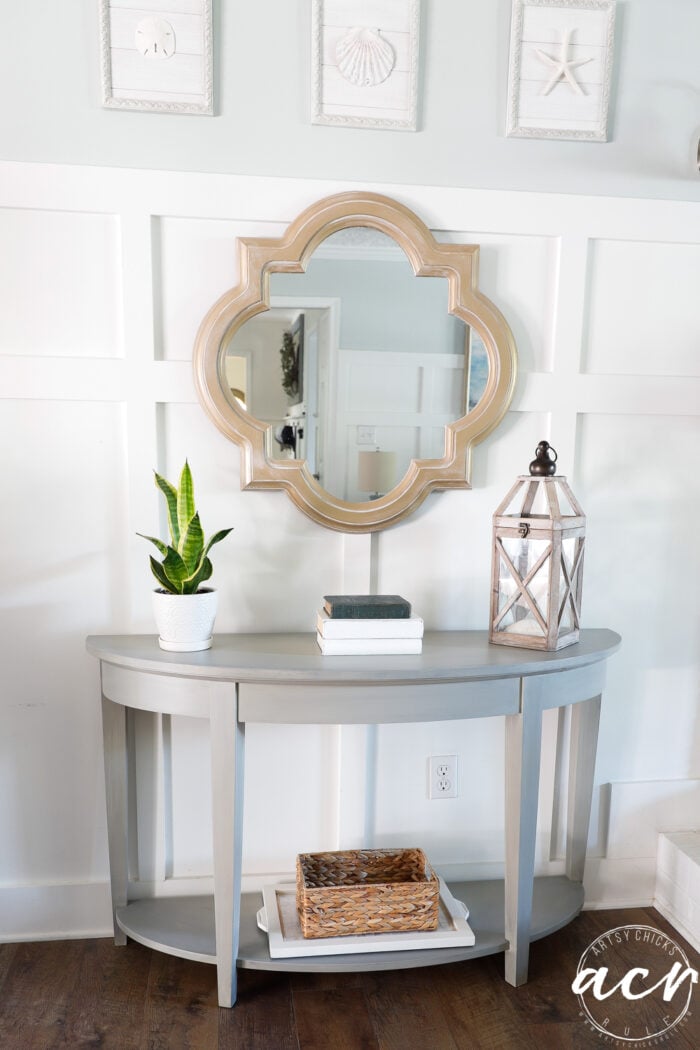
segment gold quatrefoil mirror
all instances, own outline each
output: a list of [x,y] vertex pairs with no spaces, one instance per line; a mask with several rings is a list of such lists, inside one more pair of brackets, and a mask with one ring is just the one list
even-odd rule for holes
[[396,523],[413,511],[432,489],[469,488],[471,449],[502,420],[512,396],[517,363],[512,333],[499,311],[478,289],[478,245],[440,243],[410,210],[390,198],[371,193],[351,192],[325,198],[303,211],[280,238],[240,238],[240,283],[214,303],[200,326],[194,350],[195,383],[202,405],[218,428],[241,447],[241,484],[244,489],[284,489],[299,508],[319,524],[344,532],[372,532]]

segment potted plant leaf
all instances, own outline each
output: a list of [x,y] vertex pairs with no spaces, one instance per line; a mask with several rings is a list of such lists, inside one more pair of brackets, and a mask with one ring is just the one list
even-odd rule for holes
[[138,533],[154,545],[162,557],[160,561],[151,555],[150,566],[159,586],[153,593],[153,607],[159,634],[159,643],[162,649],[184,652],[202,650],[211,647],[214,621],[217,607],[217,594],[216,589],[202,586],[212,575],[212,564],[209,555],[211,548],[226,537],[232,529],[228,528],[218,531],[207,542],[195,506],[193,481],[189,463],[185,461],[177,488],[155,471],[155,483],[166,499],[170,543]]

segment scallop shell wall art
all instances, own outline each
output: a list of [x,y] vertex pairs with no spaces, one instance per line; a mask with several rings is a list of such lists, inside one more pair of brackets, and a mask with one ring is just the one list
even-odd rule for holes
[[379,32],[365,27],[355,27],[339,40],[335,50],[335,54],[338,70],[345,80],[357,86],[375,86],[387,79],[394,67],[396,59],[393,47]]
[[340,127],[379,128],[395,131],[416,131],[417,127],[421,0],[315,0],[307,0],[311,8],[311,123]]

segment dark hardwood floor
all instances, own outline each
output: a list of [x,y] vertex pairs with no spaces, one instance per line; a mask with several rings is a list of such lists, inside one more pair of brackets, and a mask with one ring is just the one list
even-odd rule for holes
[[[613,1041],[586,1027],[571,987],[580,955],[594,939],[621,925],[642,924],[665,932],[686,951],[691,966],[700,970],[700,958],[653,908],[585,912],[566,928],[531,946],[529,983],[515,990],[502,980],[503,956],[430,968],[366,974],[295,975],[241,970],[239,1002],[233,1010],[218,1009],[214,967],[166,956],[132,943],[118,949],[107,939],[0,945],[0,1050],[47,1050],[89,1047],[119,1050],[405,1050],[574,1050],[590,1047],[656,1045]],[[696,985],[684,1025],[673,1030],[661,1045],[677,1050],[700,1049],[700,989]],[[629,1004],[616,995],[619,1004],[610,1006],[611,1030],[619,1031],[634,1011],[640,1017],[640,1003]],[[631,964],[644,967],[644,950],[640,946]]]

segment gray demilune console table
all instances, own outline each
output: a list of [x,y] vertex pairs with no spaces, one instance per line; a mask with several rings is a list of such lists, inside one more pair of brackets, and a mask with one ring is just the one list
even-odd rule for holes
[[[600,705],[607,658],[619,648],[620,637],[610,630],[582,630],[578,644],[550,653],[489,645],[486,632],[427,632],[420,656],[324,657],[320,654],[313,634],[218,635],[211,650],[190,655],[161,651],[154,636],[93,636],[87,639],[87,650],[100,660],[110,869],[116,944],[125,944],[128,936],[148,946],[178,956],[217,964],[219,1005],[230,1006],[236,1001],[236,966],[271,970],[318,971],[374,970],[426,966],[505,951],[505,979],[514,986],[526,982],[530,942],[560,928],[576,916],[584,903],[582,883],[591,801]],[[455,896],[467,901],[476,942],[473,946],[333,956],[270,959],[266,935],[255,925],[261,894],[241,894],[245,728],[247,723],[376,724],[466,719],[492,716],[505,717],[505,879],[449,884]],[[211,725],[214,897],[161,897],[128,901],[128,798],[127,709],[209,719]],[[566,875],[533,878],[543,710],[572,706],[567,801]]]

